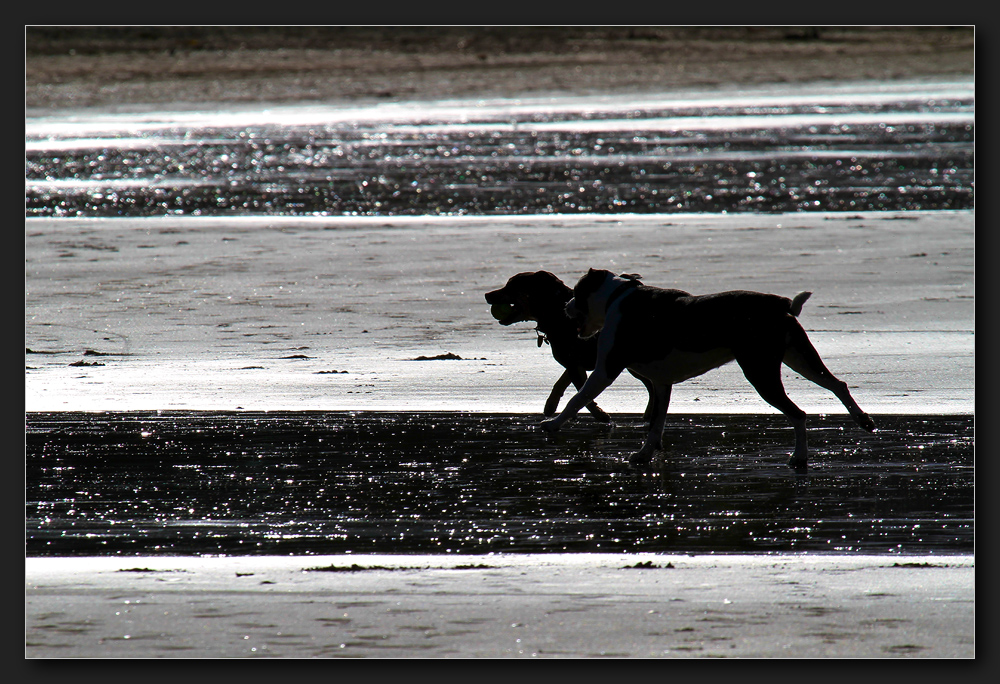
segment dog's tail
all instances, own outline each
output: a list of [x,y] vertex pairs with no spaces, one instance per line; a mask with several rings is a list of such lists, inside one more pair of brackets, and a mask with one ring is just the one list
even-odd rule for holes
[[807,291],[798,294],[792,299],[791,304],[790,313],[794,316],[798,317],[801,312],[803,304],[808,300],[812,293]]

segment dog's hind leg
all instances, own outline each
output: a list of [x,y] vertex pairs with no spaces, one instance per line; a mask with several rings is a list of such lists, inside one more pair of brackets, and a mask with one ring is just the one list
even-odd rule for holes
[[795,438],[795,449],[787,465],[797,469],[803,469],[807,467],[808,453],[806,430],[806,414],[788,398],[783,386],[780,369],[781,361],[769,354],[761,355],[739,355],[735,357],[746,377],[765,401],[779,410],[788,418],[794,430]]
[[638,374],[630,369],[630,374],[642,383],[646,389],[648,394],[648,399],[646,408],[644,409],[643,420],[647,423],[653,419],[653,413],[655,405],[655,393],[652,381]]
[[793,370],[814,383],[832,392],[844,405],[860,427],[870,432],[875,430],[875,425],[871,417],[860,408],[850,393],[847,384],[834,376],[827,368],[802,327],[796,321],[789,331],[789,343],[782,361]]
[[657,384],[637,376],[649,390],[649,403],[646,410],[646,414],[648,422],[646,438],[640,450],[630,457],[629,463],[632,467],[641,468],[649,464],[656,451],[662,446],[663,434],[672,388],[672,384]]

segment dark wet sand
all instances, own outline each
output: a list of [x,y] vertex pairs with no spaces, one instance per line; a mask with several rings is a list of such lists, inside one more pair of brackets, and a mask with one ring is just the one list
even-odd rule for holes
[[974,434],[971,416],[877,416],[878,433],[864,433],[846,415],[816,416],[809,423],[813,466],[804,474],[786,467],[792,432],[780,415],[672,415],[667,432],[669,447],[644,473],[629,469],[626,458],[642,441],[641,416],[620,413],[612,430],[583,418],[554,438],[537,430],[539,416],[442,412],[187,412],[69,413],[29,414],[27,425],[28,554],[49,556],[199,554],[457,553],[652,552],[744,553],[811,552],[911,554],[973,553],[974,547]]

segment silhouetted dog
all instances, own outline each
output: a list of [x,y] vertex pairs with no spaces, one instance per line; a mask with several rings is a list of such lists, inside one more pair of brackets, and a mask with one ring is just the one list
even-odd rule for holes
[[[544,416],[554,416],[559,401],[570,382],[579,390],[586,380],[588,371],[595,367],[597,339],[582,339],[578,336],[576,324],[566,313],[565,308],[573,293],[572,289],[556,276],[548,271],[518,273],[511,277],[503,287],[485,294],[486,302],[492,305],[491,312],[501,325],[508,326],[518,322],[531,321],[536,323],[539,347],[544,341],[550,344],[554,359],[566,369],[556,382],[544,406]],[[610,422],[610,417],[592,401],[586,403],[586,407],[600,422]]]
[[542,428],[553,433],[594,399],[626,369],[647,382],[650,394],[649,427],[643,447],[629,459],[634,466],[647,464],[661,443],[672,386],[734,360],[763,399],[786,415],[795,430],[795,448],[788,465],[799,469],[807,466],[806,414],[787,397],[782,384],[780,372],[782,362],[811,381],[835,393],[861,427],[874,432],[874,422],[854,401],[845,383],[830,374],[796,318],[811,293],[804,291],[791,300],[782,296],[746,291],[733,291],[697,296],[678,290],[644,286],[634,274],[617,276],[608,271],[591,269],[576,285],[565,310],[583,339],[597,339],[597,359],[590,377],[557,417],[542,422]]

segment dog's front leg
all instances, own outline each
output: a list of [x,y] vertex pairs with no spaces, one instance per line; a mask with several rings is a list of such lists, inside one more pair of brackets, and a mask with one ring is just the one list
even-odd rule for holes
[[[593,401],[586,405],[587,409],[598,422],[611,424],[612,418]],[[577,391],[583,387],[587,379],[587,375],[586,370],[578,367],[573,374],[572,381]]]
[[545,404],[543,414],[544,416],[549,417],[554,416],[557,411],[557,406],[566,389],[573,380],[573,372],[567,369],[556,382]]
[[798,470],[806,470],[808,459],[807,433],[806,430],[806,417],[790,416],[789,419],[792,424],[795,438],[795,445],[793,453],[788,463],[789,466]]
[[558,431],[564,424],[576,416],[579,411],[595,400],[597,396],[613,382],[615,378],[609,375],[600,363],[597,368],[590,375],[582,387],[569,401],[561,413],[554,418],[543,421],[540,425],[541,429],[551,433]]
[[662,447],[663,434],[672,388],[672,384],[662,384],[658,383],[647,385],[650,394],[650,398],[646,413],[649,417],[648,428],[646,438],[640,450],[631,456],[629,460],[630,465],[634,467],[643,467],[651,461],[657,449]]

